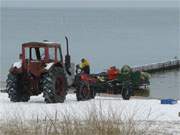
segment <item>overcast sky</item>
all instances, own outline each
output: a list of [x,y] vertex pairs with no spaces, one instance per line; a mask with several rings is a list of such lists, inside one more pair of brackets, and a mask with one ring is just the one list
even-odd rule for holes
[[118,0],[114,1],[108,0],[71,0],[0,0],[1,2],[1,7],[180,7],[180,0]]

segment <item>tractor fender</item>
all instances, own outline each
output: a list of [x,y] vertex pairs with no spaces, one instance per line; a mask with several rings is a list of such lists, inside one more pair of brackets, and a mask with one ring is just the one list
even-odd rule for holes
[[13,63],[12,67],[15,68],[15,67],[19,69],[20,68],[22,67],[22,62],[20,61]]
[[16,73],[21,73],[22,71],[22,62],[20,61],[13,63],[9,71],[10,72],[15,74]]
[[56,63],[52,62],[50,63],[46,63],[44,67],[44,69],[46,72],[54,68],[55,67],[59,67],[63,68],[64,67],[60,64],[62,63]]
[[[69,70],[71,73],[71,74],[70,76],[64,68],[64,72],[66,76],[68,85],[69,86],[70,86],[74,83],[75,75],[75,70],[74,72],[75,68],[75,64],[73,63],[71,63],[71,68],[70,66]],[[47,63],[44,69],[45,69],[45,73],[46,72],[50,70],[55,66],[59,66],[63,68],[61,64],[62,63],[56,63],[56,64],[53,62],[49,63]]]

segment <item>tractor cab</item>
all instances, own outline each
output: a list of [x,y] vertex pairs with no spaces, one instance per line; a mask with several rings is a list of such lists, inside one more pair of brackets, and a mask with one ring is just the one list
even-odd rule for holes
[[20,54],[20,59],[21,57],[22,61],[23,68],[29,72],[30,72],[36,76],[38,76],[41,74],[43,69],[50,63],[57,64],[57,63],[61,64],[61,66],[63,65],[63,61],[62,52],[60,44],[55,43],[43,42],[27,42],[29,43],[24,43],[22,46],[22,54]]

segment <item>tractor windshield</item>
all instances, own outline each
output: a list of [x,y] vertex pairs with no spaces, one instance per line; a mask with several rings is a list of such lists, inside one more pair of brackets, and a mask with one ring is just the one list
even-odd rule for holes
[[43,48],[32,48],[32,60],[40,60],[45,59],[45,49]]
[[57,48],[56,50],[56,47],[25,47],[25,58],[26,60],[39,61],[44,60],[48,62],[55,61],[55,60],[60,61],[62,61],[62,57],[61,48]]
[[25,52],[26,56],[25,54],[25,59],[36,60],[40,61],[41,60],[45,59],[45,48],[25,48]]
[[54,60],[55,58],[55,48],[49,48],[49,59]]
[[[55,54],[56,50],[55,48],[49,48],[49,59],[51,60],[55,60],[55,56],[56,52]],[[62,61],[62,56],[61,49],[59,48],[57,48],[57,61]]]

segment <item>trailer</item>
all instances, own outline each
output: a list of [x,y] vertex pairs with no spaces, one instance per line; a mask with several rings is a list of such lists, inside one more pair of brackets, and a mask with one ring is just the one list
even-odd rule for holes
[[148,89],[147,89],[150,84],[149,77],[150,79],[150,75],[148,73],[139,71],[133,71],[128,65],[124,65],[120,70],[115,67],[111,67],[111,68],[106,71],[108,72],[104,72],[97,74],[90,74],[90,75],[82,73],[77,74],[75,80],[76,96],[78,101],[86,100],[91,99],[95,97],[97,93],[117,94],[121,94],[124,100],[129,100],[131,96],[136,95],[136,93],[147,93]]

